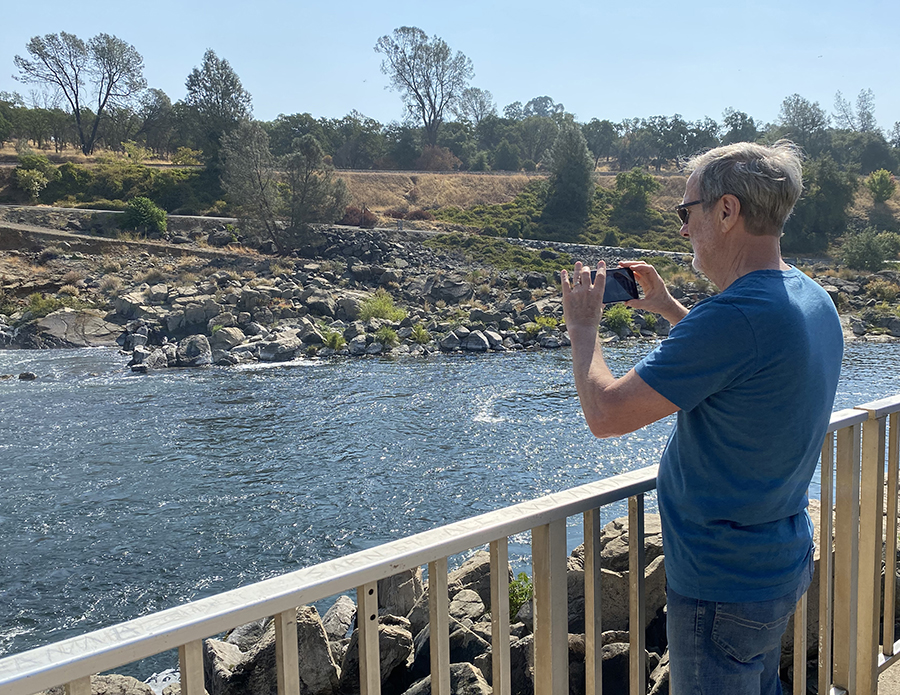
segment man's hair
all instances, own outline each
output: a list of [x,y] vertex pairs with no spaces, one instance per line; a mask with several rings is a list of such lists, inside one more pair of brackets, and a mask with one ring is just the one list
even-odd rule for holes
[[739,199],[746,230],[753,235],[781,235],[784,226],[802,192],[802,154],[797,146],[786,140],[780,140],[770,147],[750,142],[742,142],[716,148],[691,158],[685,167],[696,176],[700,199],[707,211],[724,195],[731,194]]

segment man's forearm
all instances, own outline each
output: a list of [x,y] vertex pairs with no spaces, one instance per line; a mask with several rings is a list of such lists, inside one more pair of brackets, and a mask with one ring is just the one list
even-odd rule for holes
[[591,430],[599,437],[598,428],[604,417],[604,412],[608,405],[607,388],[615,383],[615,379],[605,361],[598,332],[590,327],[569,330],[575,385],[586,421]]

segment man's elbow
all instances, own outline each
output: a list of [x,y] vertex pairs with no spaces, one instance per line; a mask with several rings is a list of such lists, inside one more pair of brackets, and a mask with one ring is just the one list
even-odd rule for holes
[[636,429],[636,427],[631,427],[614,416],[604,416],[600,415],[586,419],[589,429],[594,436],[601,439],[624,435]]

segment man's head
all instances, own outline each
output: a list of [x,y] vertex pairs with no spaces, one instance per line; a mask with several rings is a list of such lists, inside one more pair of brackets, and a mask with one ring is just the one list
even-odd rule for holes
[[687,164],[687,169],[692,172],[688,186],[696,191],[696,199],[702,201],[704,210],[709,211],[726,193],[735,196],[740,203],[740,214],[747,232],[754,235],[781,235],[783,227],[802,191],[802,171],[800,150],[792,143],[783,139],[770,147],[752,143],[737,143],[717,148],[692,158]]

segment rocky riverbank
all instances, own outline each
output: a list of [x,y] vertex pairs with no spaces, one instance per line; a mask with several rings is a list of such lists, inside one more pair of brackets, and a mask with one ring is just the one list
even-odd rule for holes
[[[233,246],[216,247],[233,233],[227,221],[181,219],[169,242],[117,241],[108,238],[109,217],[81,211],[5,208],[0,216],[17,220],[0,226],[0,300],[0,347],[37,348],[119,345],[135,371],[208,365],[233,365],[250,361],[278,361],[335,356],[426,355],[438,352],[483,352],[557,348],[568,344],[558,283],[558,269],[578,258],[589,263],[648,257],[666,262],[671,292],[689,307],[715,290],[688,271],[689,255],[509,239],[526,261],[535,260],[557,271],[501,270],[434,243],[435,232],[330,227],[317,229],[305,251],[292,257],[271,256]],[[803,267],[827,290],[844,314],[848,337],[882,341],[900,336],[900,316],[897,312],[898,272],[891,270],[865,276],[810,263]],[[603,340],[655,339],[668,333],[665,319],[640,312],[608,312],[603,325]]]

